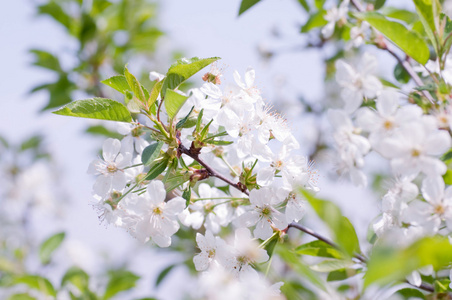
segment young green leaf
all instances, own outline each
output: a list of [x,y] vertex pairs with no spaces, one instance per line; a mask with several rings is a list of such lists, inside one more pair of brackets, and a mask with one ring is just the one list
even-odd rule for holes
[[307,21],[306,22],[301,28],[301,33],[306,33],[312,30],[312,29],[325,26],[328,22],[324,19],[326,12],[325,10],[322,10],[311,14]]
[[177,114],[180,109],[189,97],[185,96],[184,96],[172,90],[168,89],[167,88],[165,99],[164,97],[164,102],[167,113],[170,119],[173,119]]
[[77,117],[96,119],[115,121],[124,122],[131,122],[132,118],[129,111],[123,104],[113,100],[104,98],[93,98],[91,99],[81,100],[70,103],[56,111],[53,112],[54,114]]
[[120,270],[116,271],[110,273],[110,279],[107,285],[103,300],[106,300],[111,298],[120,292],[128,290],[134,287],[137,281],[140,277],[129,271]]
[[178,266],[174,264],[172,265],[170,265],[161,271],[156,280],[155,285],[157,288],[160,285],[163,280],[164,280],[174,267]]
[[324,242],[319,240],[317,240],[306,244],[304,244],[296,248],[295,251],[297,254],[324,257],[340,259],[344,258],[344,254],[339,251],[339,250]]
[[326,284],[322,278],[320,277],[301,261],[299,257],[289,250],[283,245],[283,247],[278,247],[277,250],[278,255],[287,263],[287,265],[303,276],[307,280],[322,290],[327,292]]
[[309,193],[307,191],[301,190],[302,194],[308,201],[314,209],[318,215],[328,226],[335,235],[335,241],[345,252],[351,256],[355,253],[360,253],[359,241],[356,234],[355,230],[350,222],[347,218],[343,216],[340,210],[336,205],[329,201],[318,199],[314,197]]
[[165,79],[163,79],[163,85],[161,89],[161,94],[164,98],[167,89],[173,90],[177,88],[178,86],[205,67],[216,61],[221,58],[217,57],[202,59],[195,57],[194,58],[188,59],[184,58],[179,60],[170,67],[166,75]]
[[19,294],[14,294],[8,297],[8,300],[36,300],[36,298],[29,295],[30,294],[24,293],[17,293]]
[[52,253],[60,246],[63,241],[65,237],[65,233],[61,232],[54,235],[49,238],[42,243],[39,250],[39,256],[42,264],[47,264],[50,262]]
[[[176,125],[176,129],[185,128],[184,126],[189,119],[191,114],[193,111],[194,110],[194,106],[192,106],[192,107],[187,115],[179,121]],[[193,125],[194,127],[194,124]]]
[[141,85],[134,75],[129,72],[126,66],[124,69],[124,74],[128,84],[131,87],[132,91],[137,99],[143,104],[147,103],[147,98],[144,93]]
[[405,248],[398,249],[385,247],[383,246],[374,248],[368,262],[368,268],[364,280],[364,286],[365,288],[372,284],[385,285],[397,280],[402,280],[413,271],[425,266],[430,265],[436,270],[449,266],[452,262],[452,246],[447,237],[427,237],[419,240]]
[[93,135],[98,135],[106,137],[118,139],[122,139],[123,137],[124,136],[114,131],[112,131],[108,129],[104,126],[100,125],[89,126],[85,131],[87,133],[89,133]]
[[333,259],[335,260],[325,260],[315,265],[311,265],[310,268],[315,271],[320,272],[329,272],[339,270],[350,267],[354,265],[354,262],[351,260],[339,260]]
[[151,165],[156,158],[157,158],[160,153],[160,149],[161,149],[164,143],[160,141],[151,144],[144,149],[142,153],[141,160],[144,165]]
[[327,277],[327,281],[339,281],[347,279],[359,273],[358,272],[358,271],[354,269],[346,268],[342,269],[335,270],[329,273]]
[[34,54],[35,58],[33,65],[41,67],[58,72],[62,71],[58,58],[52,54],[46,51],[35,49],[33,49],[29,51]]
[[408,55],[423,65],[429,60],[430,54],[427,44],[416,32],[408,30],[405,26],[397,22],[388,20],[385,16],[375,12],[369,12],[356,14],[359,17],[364,19],[372,26],[383,34],[396,45],[404,51]]
[[250,8],[259,2],[261,1],[259,0],[242,0],[239,10],[239,11],[238,15],[240,16],[242,14]]
[[131,89],[129,85],[125,76],[121,75],[116,75],[118,76],[113,76],[109,78],[102,81],[100,82],[111,87],[121,93],[125,95],[127,94],[127,91],[131,91]]
[[80,293],[81,292],[85,291],[88,287],[89,283],[89,276],[86,272],[81,269],[77,267],[72,267],[65,273],[63,277],[61,282],[61,286],[68,284],[66,283],[70,283],[79,289]]
[[182,196],[186,201],[186,206],[187,208],[190,203],[191,197],[191,187],[189,186],[188,185],[187,189],[184,190]]
[[147,102],[148,107],[152,107],[152,106],[157,100],[160,93],[162,89],[163,84],[163,80],[159,81],[160,82],[155,83],[151,91],[151,93]]
[[169,159],[167,158],[165,158],[153,164],[150,169],[146,176],[146,180],[152,180],[154,179],[162,173],[163,173],[168,165]]
[[431,41],[436,51],[437,51],[438,47],[435,36],[436,31],[437,33],[435,22],[435,15],[433,9],[432,0],[413,0],[420,19],[424,27],[425,32]]
[[56,297],[56,291],[55,289],[49,280],[43,277],[36,275],[25,275],[21,276],[15,277],[13,279],[13,283],[16,284],[24,284],[28,286],[29,288],[37,290],[44,294],[48,295],[49,296]]

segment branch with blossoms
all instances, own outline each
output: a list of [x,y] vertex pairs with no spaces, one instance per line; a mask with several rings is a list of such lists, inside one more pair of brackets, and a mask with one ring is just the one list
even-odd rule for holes
[[[371,251],[365,257],[353,225],[332,202],[316,198],[312,193],[317,192],[317,172],[307,158],[296,153],[299,146],[283,118],[269,109],[254,84],[254,70],[248,69],[243,78],[235,71],[233,84],[220,88],[222,74],[215,65],[203,77],[204,85],[186,92],[180,91],[181,84],[218,58],[178,60],[165,74],[151,73],[154,82],[149,92],[126,68],[123,75],[111,77],[103,82],[123,94],[126,105],[109,99],[96,98],[74,102],[56,112],[58,114],[123,122],[122,131],[126,136],[122,141],[110,139],[104,143],[103,157],[90,165],[89,172],[98,176],[93,189],[96,205],[105,220],[125,229],[140,241],[151,241],[161,247],[169,247],[177,240],[172,237],[181,230],[194,230],[200,251],[193,257],[194,269],[203,272],[199,297],[212,298],[211,293],[220,291],[226,279],[246,298],[258,295],[280,297],[279,288],[288,298],[295,285],[270,284],[263,274],[264,263],[273,283],[293,275],[276,273],[272,265],[274,254],[299,275],[298,284],[311,285],[317,295],[339,298],[345,294],[332,288],[329,282],[353,279],[359,283],[348,285],[348,297],[366,297],[373,286],[383,296],[388,286],[396,284],[409,296],[424,297],[448,295],[452,247],[447,237],[451,231],[450,176],[449,164],[451,141],[449,116],[452,87],[446,74],[452,24],[448,17],[439,13],[437,3],[414,0],[425,36],[394,20],[395,16],[363,9],[357,0],[352,2],[358,11],[351,11],[349,1],[343,1],[340,5],[324,12],[325,25],[320,32],[325,42],[349,35],[348,49],[362,47],[364,41],[388,52],[397,59],[396,76],[404,84],[412,80],[418,87],[398,86],[376,76],[378,60],[366,51],[355,64],[341,58],[335,61],[336,78],[343,104],[339,109],[329,110],[328,118],[334,128],[333,137],[338,169],[357,185],[367,186],[367,176],[363,170],[366,157],[372,150],[389,161],[396,182],[383,198],[381,215],[371,225]],[[308,203],[330,232],[330,239],[298,223],[303,217]],[[310,243],[287,238],[288,228],[296,228],[314,238]],[[438,71],[427,64],[430,57],[429,45],[436,51]],[[388,44],[388,40],[398,47],[411,61],[401,59]],[[396,91],[403,89],[409,95],[402,102]],[[307,265],[305,256],[314,256],[319,260]],[[417,288],[406,291],[405,281]],[[229,240],[225,233],[234,233],[234,241]],[[411,67],[413,62],[419,63],[419,68]]]

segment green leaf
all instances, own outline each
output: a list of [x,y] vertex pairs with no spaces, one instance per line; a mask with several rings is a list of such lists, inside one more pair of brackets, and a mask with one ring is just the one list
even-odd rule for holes
[[443,176],[442,174],[443,181],[444,179],[445,184],[450,185],[452,185],[452,170],[450,169],[449,168]]
[[356,275],[358,272],[357,270],[353,269],[345,268],[347,269],[341,269],[335,270],[329,273],[327,277],[327,281],[339,281],[347,279]]
[[449,149],[441,158],[441,160],[447,164],[451,163],[452,161],[452,149]]
[[289,281],[286,279],[283,286],[281,286],[281,293],[283,293],[286,297],[286,299],[295,300],[317,299],[319,299],[318,298],[315,293],[310,290],[304,286],[298,281],[294,280],[293,281]]
[[63,231],[52,236],[43,242],[40,247],[39,252],[39,256],[42,264],[46,264],[50,263],[51,257],[53,252],[60,246],[63,241],[65,237],[65,233]]
[[398,89],[401,87],[399,87],[393,83],[389,81],[382,78],[379,78],[380,81],[384,86]]
[[96,21],[89,14],[85,13],[82,14],[81,23],[81,27],[79,33],[79,39],[82,46],[83,46],[89,41],[93,39],[96,35],[97,26],[96,25]]
[[397,8],[393,7],[385,7],[380,10],[380,14],[381,13],[387,17],[403,21],[407,24],[412,24],[419,20],[419,18],[417,14],[411,11]]
[[129,85],[125,76],[121,75],[116,75],[102,81],[100,82],[106,85],[111,87],[121,93],[125,95],[128,93],[126,92],[131,90],[131,89]]
[[151,91],[151,93],[147,103],[148,107],[152,107],[152,106],[157,100],[160,93],[161,93],[164,80],[158,81],[160,82],[155,83]]
[[262,248],[266,250],[269,257],[269,260],[267,261],[271,262],[271,259],[273,255],[275,248],[278,243],[280,237],[278,232],[275,232],[272,236],[263,242],[262,243],[260,246],[260,248]]
[[408,55],[423,65],[429,60],[430,54],[429,49],[426,43],[416,32],[408,30],[405,26],[397,22],[388,20],[387,18],[380,14],[375,12],[368,12],[366,13],[360,13],[356,15],[365,20],[376,29],[386,36],[390,40]]
[[66,284],[70,283],[79,289],[80,292],[83,292],[88,289],[89,283],[89,276],[86,272],[81,269],[77,267],[73,267],[66,271],[66,272],[63,277],[61,282],[61,286],[65,286]]
[[54,114],[77,117],[96,119],[115,121],[124,122],[131,122],[132,118],[129,111],[123,104],[113,100],[104,98],[91,98],[93,99],[81,100],[70,103],[58,110],[53,112]]
[[301,33],[306,33],[312,30],[312,29],[325,26],[328,22],[324,19],[326,12],[325,10],[322,10],[315,13],[311,14],[307,21],[301,28]]
[[284,260],[287,264],[287,265],[295,271],[300,274],[306,279],[319,288],[324,291],[327,291],[326,284],[322,278],[315,273],[306,265],[302,262],[300,258],[291,251],[286,248],[283,243],[283,247],[278,247],[277,252],[283,261]]
[[158,276],[155,283],[155,287],[158,287],[161,283],[164,280],[174,267],[178,266],[174,264],[172,265],[170,265],[162,270]]
[[14,294],[9,297],[8,300],[36,300],[36,298],[29,295],[30,294],[25,293],[21,293],[19,294]]
[[433,9],[432,0],[413,0],[414,3],[417,11],[426,33],[436,50],[438,49],[437,46],[435,36],[435,32],[437,32],[435,24],[435,18]]
[[33,65],[42,67],[51,70],[59,72],[63,71],[62,70],[58,58],[52,54],[46,51],[35,49],[30,50],[30,52],[34,54],[35,62],[34,60]]
[[149,171],[146,176],[146,180],[152,180],[154,179],[162,173],[163,173],[168,165],[169,159],[166,157],[159,161],[154,163],[151,167]]
[[165,107],[168,115],[170,119],[173,119],[177,114],[180,109],[189,97],[185,96],[184,96],[170,89],[167,89],[166,94],[164,100]]
[[205,143],[219,146],[224,146],[229,145],[233,143],[232,141],[216,140],[208,140],[206,141],[205,142]]
[[321,257],[335,258],[340,259],[344,258],[344,254],[342,253],[337,249],[324,242],[319,240],[316,240],[309,243],[305,244],[304,244],[296,248],[295,251],[297,254],[314,256]]
[[112,131],[108,129],[104,126],[100,125],[89,126],[85,131],[87,133],[89,133],[93,135],[98,135],[107,137],[111,138],[120,139],[124,136],[116,132]]
[[365,288],[372,284],[385,285],[398,280],[402,280],[413,271],[425,266],[430,265],[436,270],[449,266],[452,262],[452,246],[447,237],[427,237],[419,240],[407,247],[400,249],[389,248],[384,246],[374,248],[367,264],[368,268],[364,278],[364,286]]
[[31,149],[35,149],[39,148],[43,140],[43,137],[39,135],[35,135],[24,141],[20,146],[20,151],[23,151]]
[[398,291],[396,293],[401,295],[406,299],[410,299],[415,298],[426,299],[425,295],[420,291],[416,289],[412,288],[405,288]]
[[239,10],[238,17],[250,8],[259,2],[261,1],[259,0],[242,0]]
[[15,284],[24,284],[28,286],[29,288],[38,290],[39,291],[44,294],[55,297],[56,296],[56,292],[53,286],[48,279],[45,278],[37,275],[22,275],[24,276],[19,276],[14,278],[13,281]]
[[384,5],[386,1],[387,0],[375,0],[374,7],[375,10],[377,10],[384,6]]
[[73,24],[72,18],[63,10],[59,4],[57,4],[54,0],[50,0],[52,1],[49,1],[45,4],[38,7],[38,10],[39,14],[46,14],[50,16],[56,21],[65,27],[69,30],[71,29],[71,25]]
[[103,299],[105,300],[111,298],[120,292],[128,290],[135,287],[136,282],[140,277],[129,271],[119,270],[118,271],[114,271],[110,273],[110,279],[107,285],[105,293]]
[[164,142],[159,141],[151,144],[144,149],[142,153],[141,160],[144,165],[151,165],[154,161],[159,155],[160,154],[160,150],[164,144]]
[[434,281],[434,286],[435,292],[440,293],[445,293],[451,290],[449,287],[450,283],[451,283],[450,279],[444,278],[446,279],[442,279],[438,280],[438,279]]
[[354,263],[354,262],[350,260],[339,260],[333,259],[335,260],[325,260],[315,265],[311,265],[310,268],[315,271],[320,272],[329,272],[344,269],[350,267],[355,264]]
[[409,82],[411,78],[410,74],[404,69],[400,63],[399,63],[395,66],[393,74],[397,81],[403,84],[405,84]]
[[318,215],[328,226],[335,235],[335,241],[345,252],[351,256],[355,253],[360,253],[359,241],[353,226],[347,218],[343,216],[340,210],[336,205],[329,201],[318,199],[314,197],[309,193],[307,191],[301,190],[302,194],[308,201],[314,209]]
[[186,206],[187,208],[190,203],[191,199],[191,187],[189,186],[183,191],[182,198],[186,200]]
[[170,67],[167,73],[165,78],[163,80],[163,84],[161,90],[161,95],[163,99],[167,90],[168,89],[174,90],[181,84],[189,78],[198,72],[205,67],[216,61],[221,58],[217,57],[202,59],[195,57],[194,58],[188,59],[184,58],[179,60]]
[[310,8],[309,5],[306,0],[298,0],[298,2],[305,10],[305,11],[309,13],[310,12]]
[[[179,121],[176,125],[176,129],[185,128],[184,126],[189,119],[192,112],[193,112],[194,108],[194,106],[192,106],[192,107],[187,115]],[[195,125],[194,123],[193,126]]]
[[77,87],[73,82],[69,80],[68,74],[64,73],[60,73],[58,79],[53,83],[44,84],[36,87],[29,92],[32,93],[42,90],[47,90],[49,94],[49,101],[45,107],[40,111],[43,111],[51,108],[55,108],[71,102],[71,92]]
[[124,69],[124,74],[129,86],[130,86],[135,97],[144,105],[147,103],[147,98],[144,93],[141,85],[134,75],[129,72],[126,66]]

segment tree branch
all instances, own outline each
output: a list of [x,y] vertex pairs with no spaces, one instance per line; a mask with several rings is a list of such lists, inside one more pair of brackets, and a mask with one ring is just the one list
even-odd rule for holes
[[194,153],[190,150],[186,148],[183,144],[180,144],[178,148],[181,154],[184,154],[192,158],[196,161],[208,171],[209,176],[215,177],[225,182],[231,186],[239,190],[249,196],[249,192],[245,189],[238,183],[233,182],[216,171],[206,163],[200,158],[198,153]]

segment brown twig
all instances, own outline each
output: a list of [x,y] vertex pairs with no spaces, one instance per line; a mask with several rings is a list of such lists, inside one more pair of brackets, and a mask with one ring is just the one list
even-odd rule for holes
[[239,190],[249,196],[249,192],[243,188],[243,186],[238,183],[233,182],[216,171],[207,164],[200,158],[199,159],[199,154],[186,148],[183,144],[180,144],[178,149],[182,155],[183,154],[184,154],[192,158],[205,168],[210,176],[218,178],[233,187]]

